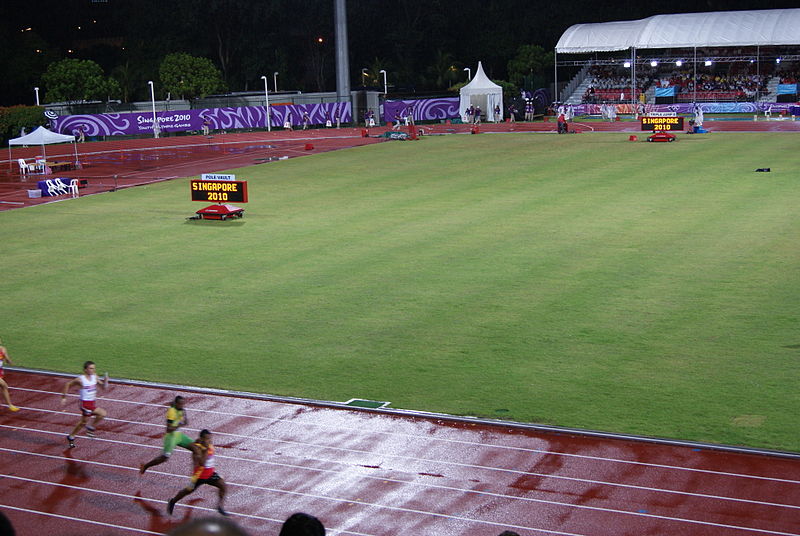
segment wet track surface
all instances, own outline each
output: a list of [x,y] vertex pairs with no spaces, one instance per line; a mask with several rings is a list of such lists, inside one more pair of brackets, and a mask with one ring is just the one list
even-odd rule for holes
[[61,535],[160,534],[191,518],[216,514],[216,490],[204,486],[178,504],[172,517],[165,513],[166,501],[187,483],[190,466],[189,452],[177,451],[169,461],[139,476],[137,466],[159,454],[167,404],[179,393],[187,397],[188,434],[194,436],[202,427],[212,430],[217,448],[217,469],[229,485],[226,507],[234,520],[253,535],[278,533],[281,522],[297,510],[319,516],[329,533],[380,536],[401,533],[493,536],[509,528],[523,535],[546,534],[579,535],[659,534],[682,535],[800,534],[800,459],[543,432],[503,423],[495,424],[341,408],[117,383],[102,395],[99,404],[110,413],[95,439],[80,435],[75,449],[67,449],[65,436],[77,418],[75,397],[62,409],[58,394],[66,378],[10,370],[6,375],[18,413],[0,409],[0,503],[20,536]]

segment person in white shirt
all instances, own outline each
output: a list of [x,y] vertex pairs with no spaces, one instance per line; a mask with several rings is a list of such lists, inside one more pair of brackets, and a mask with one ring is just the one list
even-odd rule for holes
[[[102,380],[98,381],[95,362],[86,360],[83,367],[83,374],[67,382],[62,391],[61,406],[65,405],[67,394],[72,386],[80,386],[79,394],[81,418],[67,438],[69,448],[75,448],[74,440],[77,433],[85,426],[88,436],[93,438],[97,425],[108,415],[105,410],[96,406],[97,385],[99,385],[105,390],[108,384],[108,374],[106,373]],[[90,417],[94,417],[93,424],[87,424]]]

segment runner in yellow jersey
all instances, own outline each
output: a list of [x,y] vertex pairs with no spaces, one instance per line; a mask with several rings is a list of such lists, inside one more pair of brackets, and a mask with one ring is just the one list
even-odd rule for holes
[[185,401],[184,397],[177,395],[167,411],[166,418],[166,432],[163,439],[163,449],[161,454],[148,462],[140,465],[140,474],[144,474],[148,468],[167,462],[176,446],[182,447],[195,453],[196,451],[193,440],[178,429],[188,424],[188,420],[184,409]]

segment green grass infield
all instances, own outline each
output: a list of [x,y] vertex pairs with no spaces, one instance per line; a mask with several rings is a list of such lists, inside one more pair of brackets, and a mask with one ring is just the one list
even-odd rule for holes
[[339,401],[357,398],[390,402],[395,407],[692,440],[800,451],[800,333],[798,326],[800,207],[798,135],[781,133],[681,135],[677,144],[629,143],[627,133],[570,135],[524,134],[430,137],[414,142],[394,142],[270,163],[234,171],[249,185],[244,219],[224,222],[186,220],[204,204],[190,201],[187,179],[0,213],[2,260],[0,335],[18,365],[79,373],[82,361],[91,359],[114,376]]

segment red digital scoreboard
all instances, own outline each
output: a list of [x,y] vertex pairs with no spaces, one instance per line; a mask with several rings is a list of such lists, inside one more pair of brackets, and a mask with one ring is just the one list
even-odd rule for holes
[[248,203],[247,182],[245,181],[211,180],[201,180],[191,180],[191,197],[192,201],[196,201],[222,203],[235,202],[244,203]]

